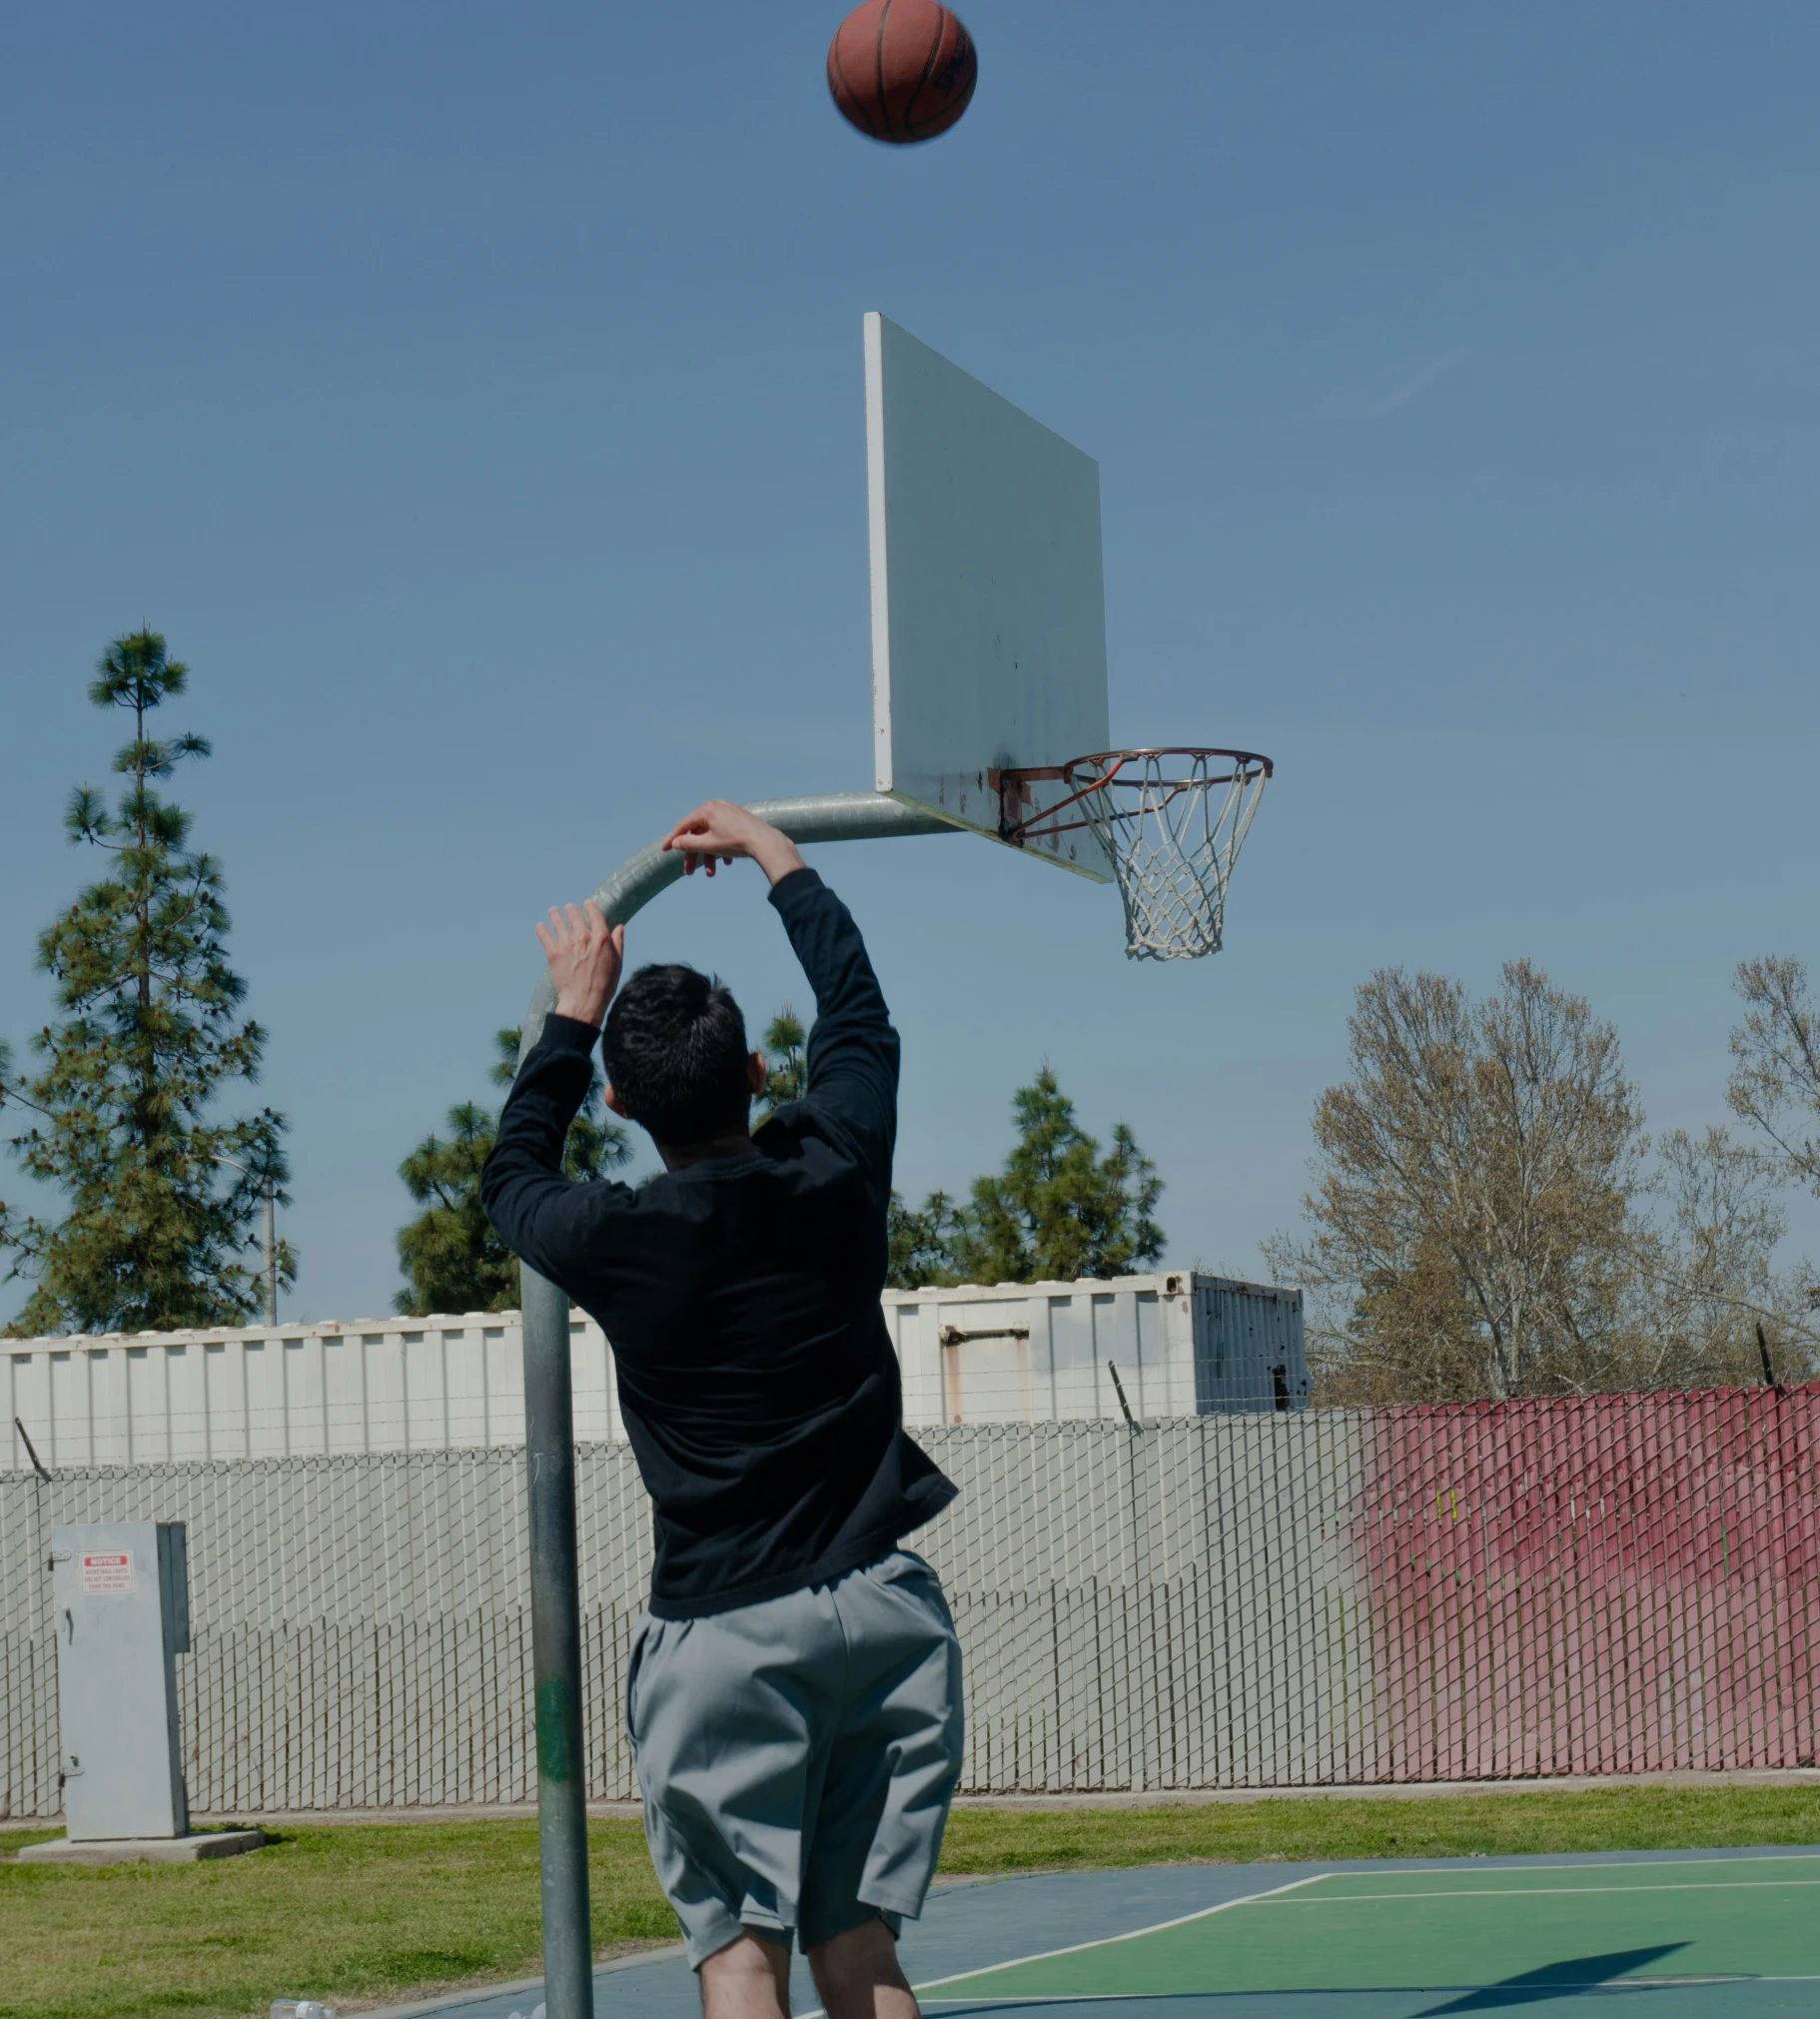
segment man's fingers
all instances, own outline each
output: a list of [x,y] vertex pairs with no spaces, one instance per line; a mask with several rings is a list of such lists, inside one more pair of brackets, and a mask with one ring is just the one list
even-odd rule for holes
[[699,835],[711,825],[712,802],[708,802],[692,811],[676,823],[661,845],[666,849],[680,847],[686,835]]
[[597,903],[591,898],[582,906],[551,907],[547,913],[549,924],[538,922],[533,929],[546,954],[576,951],[577,943],[610,944],[617,955],[623,950],[623,925],[609,927]]
[[665,849],[705,855],[712,853],[729,862],[737,857],[749,830],[757,824],[745,809],[725,800],[712,800],[696,808],[675,825],[660,845]]

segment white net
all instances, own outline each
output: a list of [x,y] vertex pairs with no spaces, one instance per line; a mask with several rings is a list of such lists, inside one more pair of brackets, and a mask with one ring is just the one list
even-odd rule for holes
[[1269,760],[1253,753],[1213,749],[1161,749],[1106,753],[1080,760],[1063,771],[1066,783],[1081,795],[1075,804],[1112,859],[1124,907],[1128,958],[1162,960],[1203,957],[1221,950],[1226,896],[1231,874],[1273,768]]

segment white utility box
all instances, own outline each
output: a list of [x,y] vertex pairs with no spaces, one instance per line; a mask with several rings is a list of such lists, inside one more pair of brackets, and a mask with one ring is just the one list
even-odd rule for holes
[[191,1834],[182,1763],[176,1656],[191,1648],[186,1533],[183,1522],[119,1521],[54,1526],[50,1560],[57,1645],[61,1783],[67,1835],[18,1852],[24,1861],[108,1864],[135,1860],[178,1861],[229,1856],[262,1846],[265,1833],[248,1827]]
[[167,1838],[186,1835],[189,1821],[182,1769],[175,1657],[190,1647],[186,1530],[181,1522],[125,1521],[56,1526],[52,1533],[63,1795],[70,1840]]

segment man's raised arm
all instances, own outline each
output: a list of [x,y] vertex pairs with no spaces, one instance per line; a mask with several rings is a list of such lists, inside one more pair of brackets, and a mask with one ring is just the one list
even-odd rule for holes
[[794,841],[743,807],[720,799],[707,801],[677,823],[660,846],[684,855],[684,874],[692,874],[699,866],[712,878],[717,862],[729,864],[739,856],[756,861],[773,887],[785,877],[806,867]]
[[772,885],[772,897],[817,999],[817,1018],[808,1040],[808,1102],[842,1122],[886,1179],[894,1145],[899,1044],[860,933],[845,905],[805,865],[795,843],[747,810],[725,801],[710,801],[679,823],[662,845],[687,853],[686,872],[702,861],[711,876],[716,864],[744,856],[757,862]]
[[592,1070],[590,1054],[623,963],[623,926],[609,928],[591,899],[584,908],[550,909],[549,924],[535,927],[555,990],[555,1001],[540,1038],[517,1075],[500,1116],[494,1146],[481,1172],[482,1209],[508,1247],[549,1279],[563,1285],[569,1273],[565,1266],[578,1235],[577,1219],[598,1206],[594,1188],[573,1186],[562,1173],[562,1154],[568,1126],[585,1097]]

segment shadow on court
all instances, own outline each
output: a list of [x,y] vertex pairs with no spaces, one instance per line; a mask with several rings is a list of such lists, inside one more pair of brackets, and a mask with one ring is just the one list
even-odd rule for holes
[[1648,1966],[1688,1945],[1679,1942],[1576,1958],[1549,1964],[1480,1988],[1447,2003],[1428,2007],[1417,2019],[1440,2019],[1440,2015],[1481,2011],[1577,1995],[1635,1978]]

